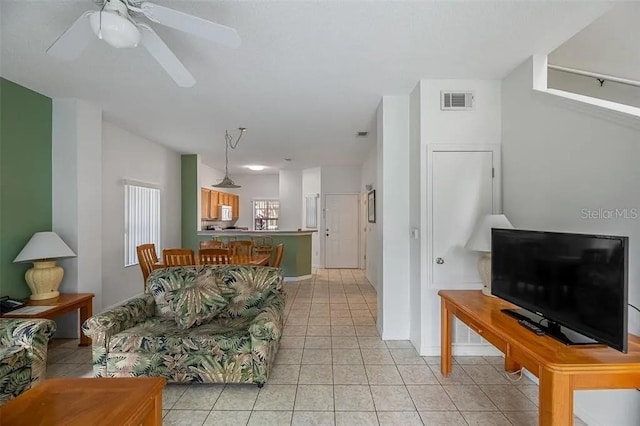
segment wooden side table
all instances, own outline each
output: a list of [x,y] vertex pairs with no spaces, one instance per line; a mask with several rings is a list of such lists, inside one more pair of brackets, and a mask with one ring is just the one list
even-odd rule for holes
[[61,293],[58,297],[44,300],[25,300],[26,306],[52,306],[45,311],[31,314],[22,314],[14,312],[9,312],[2,315],[2,318],[20,318],[33,319],[37,318],[54,319],[65,314],[80,309],[79,323],[80,329],[80,341],[79,346],[91,346],[91,339],[85,336],[81,330],[81,326],[86,320],[92,316],[92,300],[95,294],[89,293]]
[[2,426],[35,425],[61,425],[74,426],[97,425],[126,425],[130,426],[147,425],[162,425],[162,392],[167,380],[162,378],[139,377],[141,378],[59,378],[46,380],[0,407],[0,417]]

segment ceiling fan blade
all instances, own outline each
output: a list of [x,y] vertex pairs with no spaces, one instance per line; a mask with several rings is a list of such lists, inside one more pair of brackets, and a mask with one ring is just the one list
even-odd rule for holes
[[92,11],[88,11],[83,14],[62,34],[58,38],[47,50],[48,54],[59,59],[70,61],[74,60],[78,57],[91,41],[95,37],[90,27],[88,17],[97,12]]
[[236,48],[240,46],[241,40],[237,32],[234,28],[229,27],[219,24],[188,14],[149,2],[143,2],[140,7],[142,11],[151,21],[191,34],[225,45],[231,47]]
[[195,83],[195,79],[157,34],[148,26],[144,24],[137,24],[141,31],[141,43],[171,77],[179,87],[192,87]]

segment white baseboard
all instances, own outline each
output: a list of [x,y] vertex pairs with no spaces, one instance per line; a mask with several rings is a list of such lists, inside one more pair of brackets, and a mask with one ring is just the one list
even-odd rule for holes
[[[453,356],[502,356],[503,354],[493,346],[480,344],[470,344],[458,345],[454,344],[452,350]],[[420,350],[420,356],[441,356],[441,350],[440,346],[422,346]]]
[[537,385],[539,384],[539,380],[538,379],[534,374],[527,370],[523,368],[522,370],[523,374]]
[[[386,332],[385,334],[384,329],[381,334],[381,339],[386,341],[389,340],[410,340],[410,336],[408,335],[400,335]],[[378,331],[380,332],[379,328]]]
[[284,282],[292,282],[301,281],[309,279],[310,279],[314,276],[311,274],[307,275],[306,275],[294,277],[284,277]]

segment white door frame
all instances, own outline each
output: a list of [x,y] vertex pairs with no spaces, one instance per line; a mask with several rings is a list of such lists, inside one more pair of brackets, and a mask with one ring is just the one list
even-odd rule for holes
[[364,192],[360,194],[359,203],[360,201],[359,210],[359,230],[360,234],[359,243],[359,267],[366,272],[366,266],[367,262],[366,255],[366,250],[367,244],[366,242],[368,237],[367,233],[368,221],[368,192]]
[[421,211],[425,212],[421,218],[421,228],[427,230],[426,234],[427,238],[421,238],[421,252],[426,254],[427,261],[421,261],[421,273],[424,278],[423,285],[427,288],[433,288],[433,267],[432,269],[433,248],[431,236],[433,235],[433,227],[431,218],[431,214],[433,207],[433,164],[434,152],[492,152],[493,156],[494,179],[493,180],[493,213],[500,213],[502,208],[501,185],[501,144],[451,144],[439,143],[426,145],[422,153],[423,157],[422,164],[426,164],[426,168],[421,168],[421,181],[425,183],[422,193]]
[[323,259],[324,267],[327,268],[326,255],[326,235],[327,231],[326,216],[326,200],[327,196],[342,195],[356,195],[358,199],[358,225],[357,230],[358,234],[357,238],[358,242],[357,252],[358,265],[360,262],[360,254],[362,250],[360,246],[360,225],[360,203],[361,201],[359,192],[351,192],[347,193],[328,193],[324,194],[323,201],[323,207],[322,211],[323,215],[322,222],[322,241]]

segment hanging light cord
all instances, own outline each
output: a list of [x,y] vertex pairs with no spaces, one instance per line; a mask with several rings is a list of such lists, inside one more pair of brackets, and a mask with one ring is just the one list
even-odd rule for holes
[[230,146],[232,150],[235,150],[237,147],[241,138],[246,130],[247,128],[239,127],[240,133],[234,144],[233,139],[229,132],[225,130],[225,140],[226,144],[225,151],[225,175],[229,174],[228,173],[228,151]]

